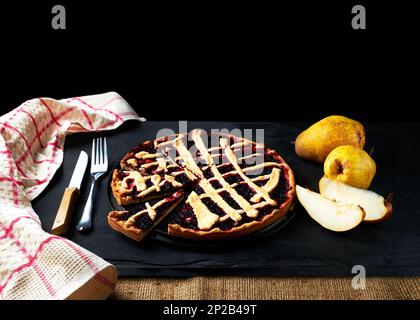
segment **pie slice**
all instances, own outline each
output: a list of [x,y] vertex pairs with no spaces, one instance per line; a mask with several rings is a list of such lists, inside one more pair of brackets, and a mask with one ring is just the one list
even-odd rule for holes
[[157,150],[149,140],[129,152],[120,162],[120,168],[114,170],[112,178],[111,186],[114,197],[119,205],[128,205],[162,197],[188,187],[196,181],[196,177],[188,171]]
[[108,223],[113,229],[137,241],[141,240],[156,226],[179,204],[183,197],[184,193],[182,191],[178,191],[160,200],[156,199],[148,202],[143,203],[133,210],[123,211],[111,211],[108,215]]

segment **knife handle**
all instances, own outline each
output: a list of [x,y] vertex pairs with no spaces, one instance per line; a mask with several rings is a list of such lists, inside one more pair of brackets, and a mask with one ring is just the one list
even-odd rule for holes
[[54,223],[52,228],[51,233],[55,235],[64,235],[68,230],[71,216],[75,201],[79,194],[79,190],[74,187],[70,188],[66,188],[63,195]]

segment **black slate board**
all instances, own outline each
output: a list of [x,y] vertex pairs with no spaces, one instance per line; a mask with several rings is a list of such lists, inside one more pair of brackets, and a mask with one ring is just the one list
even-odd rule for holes
[[[394,193],[394,215],[388,221],[375,225],[364,224],[346,233],[335,233],[324,229],[309,217],[299,204],[295,205],[296,215],[288,225],[266,239],[260,239],[254,243],[232,247],[209,249],[180,247],[149,239],[139,244],[111,230],[107,225],[106,218],[109,208],[106,183],[110,173],[104,177],[98,189],[95,204],[94,229],[88,235],[77,232],[74,227],[81,214],[82,206],[87,197],[87,189],[92,178],[86,174],[82,191],[82,196],[75,210],[68,238],[104,258],[118,267],[120,276],[180,276],[209,275],[349,276],[354,265],[364,265],[368,276],[420,276],[420,219],[418,183],[420,176],[420,167],[417,161],[420,154],[420,142],[418,138],[420,123],[367,123],[367,150],[374,148],[373,156],[377,164],[377,174],[370,189],[386,196],[390,191]],[[199,127],[204,129],[217,128],[261,128],[265,130],[265,145],[276,149],[293,168],[298,184],[318,191],[317,184],[323,173],[321,165],[305,161],[296,156],[292,142],[300,131],[306,127],[308,123],[254,123],[188,122],[188,129]],[[90,152],[91,140],[97,133],[83,133],[67,137],[63,164],[47,188],[32,204],[41,218],[45,230],[50,230],[64,189],[69,181],[80,150]],[[105,133],[108,138],[110,167],[114,167],[128,150],[142,141],[153,138],[160,128],[178,129],[178,122],[129,122],[117,130]]]

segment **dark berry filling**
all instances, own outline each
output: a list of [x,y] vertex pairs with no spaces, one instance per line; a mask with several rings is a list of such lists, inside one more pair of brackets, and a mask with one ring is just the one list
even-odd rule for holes
[[[141,203],[137,204],[132,204],[125,206],[125,209],[131,213],[131,215],[144,210],[145,209],[146,209],[145,203]],[[150,201],[151,205],[153,205]]]
[[129,178],[125,180],[127,189],[131,189],[133,187],[134,183],[134,179],[133,178]]
[[264,156],[264,161],[267,162],[278,162],[274,155],[269,153],[265,153]]
[[202,201],[209,210],[213,213],[217,214],[217,215],[221,216],[225,215],[224,209],[223,211],[214,201],[207,197],[205,198],[203,198]]
[[235,188],[235,189],[238,193],[239,194],[247,200],[249,201],[255,193],[256,192],[252,189],[246,184],[238,184]]
[[158,163],[154,163],[155,162],[157,162],[153,160],[155,159],[144,159],[148,161],[140,164],[152,163],[152,162],[155,164],[153,164],[149,166],[148,165],[146,169],[145,167],[146,172],[151,173],[152,173],[157,170],[159,165]]
[[171,216],[169,222],[171,224],[177,224],[185,228],[196,230],[198,229],[198,222],[196,216],[194,215],[192,207],[188,204],[184,204],[180,210],[177,210],[174,215]]
[[271,174],[271,173],[273,169],[273,167],[272,167],[266,166],[268,167],[265,167],[262,173],[262,175],[266,175]]
[[207,166],[207,161],[206,163],[205,159],[201,158],[197,158],[195,161],[199,168],[203,168],[203,167]]
[[176,191],[178,189],[174,187],[173,186],[171,183],[167,182],[166,180],[165,183],[161,186],[160,187],[161,192],[164,193],[172,193]]
[[168,174],[172,174],[171,173],[180,171],[183,170],[179,168],[181,167],[176,166],[178,167],[172,167],[166,169],[168,170],[164,173]]
[[[154,205],[162,200],[163,199],[157,198],[149,201],[146,202],[148,202],[150,206],[154,206]],[[142,203],[144,206],[146,209],[145,204],[145,203]]]
[[155,185],[153,183],[151,180],[151,179],[148,179],[146,182],[146,187],[149,188]]
[[286,179],[283,171],[282,170],[279,183],[277,187],[270,193],[270,197],[275,200],[278,204],[279,205],[287,200],[287,193],[289,189],[289,185],[287,179]]
[[264,157],[266,162],[271,162],[284,163],[284,161],[274,150],[268,149],[265,152]]
[[218,171],[222,174],[229,172],[234,170],[234,169],[233,165],[229,164],[224,164],[218,167]]
[[[145,164],[156,162],[155,158],[151,158],[141,159],[134,158],[137,160],[137,167],[139,167]],[[157,167],[157,164],[156,165]]]
[[157,208],[155,209],[156,213],[156,217],[155,220],[159,220],[166,211],[172,206],[173,206],[173,201],[166,201]]
[[239,183],[244,180],[240,177],[240,175],[235,173],[233,174],[229,174],[225,176],[224,175],[224,180],[228,183],[230,184]]
[[165,197],[165,201],[169,203],[179,199],[183,194],[184,193],[183,191],[179,191],[177,192],[172,194],[166,198]]
[[175,177],[175,179],[176,181],[184,185],[188,185],[192,182],[191,181],[188,177],[187,174],[183,173],[179,174]]
[[216,226],[223,231],[225,231],[231,229],[237,225],[235,221],[233,219],[229,218],[221,222]]
[[116,168],[116,178],[120,180],[121,180],[125,177],[128,176],[129,173],[125,171],[119,169],[117,170]]
[[260,208],[259,211],[257,218],[249,218],[246,214],[242,214],[242,218],[240,221],[236,222],[230,218],[226,219],[215,226],[224,231],[226,231],[244,224],[249,223],[256,220],[258,221],[259,220],[264,216],[271,213],[274,207],[270,206],[265,206],[267,207]]
[[205,193],[205,191],[199,186],[197,186],[194,190],[197,195],[200,195]]
[[[241,168],[243,169],[256,166],[256,165],[260,164],[261,159],[255,158],[254,157],[253,161],[247,160],[249,161],[245,161],[245,159],[240,165]],[[252,168],[251,171],[249,172],[252,172]],[[246,174],[248,174],[247,172]]]
[[266,205],[268,206],[263,207],[259,209],[258,220],[262,219],[265,216],[269,214],[273,211],[274,207],[272,206]]
[[119,221],[125,221],[129,219],[130,217],[136,213],[137,212],[132,210],[130,211],[126,211],[118,215],[116,219]]
[[250,166],[255,165],[253,164],[249,164],[244,161],[242,161],[238,163],[239,167],[242,169],[243,169]]
[[216,180],[213,180],[210,182],[213,188],[217,190],[218,189],[222,188],[223,187],[220,182]]
[[131,192],[129,192],[126,196],[134,198],[138,195],[138,193],[136,185],[133,185]]
[[203,173],[205,178],[208,179],[212,178],[213,176],[213,174],[210,168],[208,168],[204,170]]
[[153,226],[154,222],[153,221],[150,217],[146,211],[145,213],[143,213],[137,217],[135,219],[135,225],[140,229],[145,231],[149,229]]
[[227,191],[224,191],[220,193],[220,195],[229,205],[231,207],[237,210],[241,209],[241,208],[237,202],[233,199]]
[[268,179],[268,178],[264,180],[255,181],[254,183],[258,186],[261,187],[267,183]]
[[[187,149],[192,150],[193,147],[194,149],[195,144],[193,140],[188,139],[186,142],[186,145]],[[193,153],[196,153],[199,151],[197,149],[196,152]],[[194,157],[194,154],[193,155]]]

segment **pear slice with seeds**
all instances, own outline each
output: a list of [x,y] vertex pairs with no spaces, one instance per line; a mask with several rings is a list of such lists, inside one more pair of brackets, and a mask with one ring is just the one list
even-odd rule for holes
[[319,187],[321,195],[331,200],[335,200],[341,202],[357,204],[363,208],[366,214],[364,221],[367,222],[379,222],[388,219],[392,213],[392,204],[381,196],[375,192],[363,189],[359,189],[338,181],[329,178],[325,176],[319,181]]

